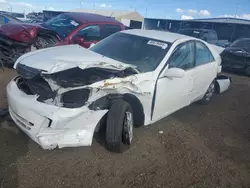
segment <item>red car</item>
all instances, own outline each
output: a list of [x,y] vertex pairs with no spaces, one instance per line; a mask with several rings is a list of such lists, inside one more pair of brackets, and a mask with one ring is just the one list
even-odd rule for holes
[[74,44],[78,44],[86,48],[90,47],[91,44],[97,42],[114,33],[125,29],[124,25],[117,21],[113,18],[94,14],[82,13],[63,13],[51,19],[46,22],[39,25],[37,24],[20,23],[14,24],[5,24],[0,27],[0,60],[7,65],[11,65],[12,66],[18,57],[27,52],[37,49],[61,45]]

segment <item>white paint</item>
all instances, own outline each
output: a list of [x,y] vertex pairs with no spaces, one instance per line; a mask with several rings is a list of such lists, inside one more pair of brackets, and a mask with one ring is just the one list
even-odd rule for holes
[[[108,111],[104,110],[91,111],[87,105],[108,94],[116,93],[123,94],[128,93],[134,95],[139,99],[143,106],[145,117],[145,126],[153,123],[181,108],[190,104],[203,96],[210,83],[216,78],[221,62],[220,56],[212,46],[200,40],[182,35],[165,32],[138,30],[123,31],[137,36],[138,35],[169,42],[174,42],[164,58],[157,68],[152,72],[140,73],[123,78],[113,78],[97,82],[86,86],[71,88],[60,88],[56,83],[51,80],[47,80],[52,89],[57,90],[58,94],[55,100],[47,100],[44,104],[37,101],[38,96],[27,95],[18,89],[16,83],[12,80],[7,87],[7,91],[10,113],[13,119],[20,128],[45,149],[52,149],[58,146],[59,148],[64,147],[86,146],[91,145],[94,131],[97,129],[97,125],[100,120]],[[28,66],[47,71],[48,74],[76,67],[83,69],[94,67],[107,68],[121,70],[132,66],[100,55],[83,48],[77,45],[66,46],[50,48],[28,53],[20,57],[15,64],[20,63],[24,64]],[[204,65],[187,70],[174,77],[166,77],[166,71],[170,70],[165,64],[177,46],[189,40],[197,40],[203,42],[210,50],[214,57],[215,61]],[[72,109],[63,108],[60,104],[60,95],[67,91],[88,87],[91,93],[87,102],[83,107]],[[156,94],[153,115],[151,110],[154,93]],[[30,126],[29,122],[33,122],[34,126]],[[50,119],[52,122],[50,126]]]
[[226,79],[216,79],[217,84],[218,83],[220,91],[219,89],[219,93],[222,93],[228,90],[229,87],[231,82],[229,78],[224,78]]
[[49,74],[76,67],[82,68],[83,69],[93,67],[101,67],[120,70],[124,70],[126,68],[131,67],[131,65],[125,64],[93,52],[78,45],[68,45],[64,46],[48,48],[27,53],[19,58],[18,59],[15,64],[14,69],[19,62],[26,65],[32,67],[46,71],[47,74]]

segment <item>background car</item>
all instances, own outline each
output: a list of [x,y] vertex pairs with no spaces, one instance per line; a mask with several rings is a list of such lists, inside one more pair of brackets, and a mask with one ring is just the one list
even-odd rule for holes
[[16,24],[17,23],[21,23],[23,22],[17,19],[16,18],[4,13],[0,13],[0,26],[5,24],[12,23]]
[[222,65],[225,70],[230,70],[240,72],[245,74],[248,76],[250,76],[250,38],[244,38],[237,40],[231,44],[231,46],[227,48],[223,51],[221,55],[222,59]]
[[82,48],[77,45],[62,46],[38,51],[23,56],[14,64],[19,76],[11,81],[7,87],[8,102],[11,116],[17,125],[35,141],[45,149],[50,149],[66,147],[85,146],[91,145],[94,132],[100,128],[98,122],[106,118],[106,140],[108,149],[114,152],[121,152],[129,148],[133,141],[133,127],[138,126],[149,125],[182,108],[196,101],[206,104],[210,102],[216,89],[216,78],[221,69],[220,65],[221,61],[220,57],[208,43],[198,39],[174,33],[134,29],[116,33],[99,42],[89,49]]
[[112,18],[98,15],[94,14],[80,13],[65,13],[59,15],[44,23],[40,24],[36,24],[19,22],[14,24],[8,24],[3,25],[0,29],[0,57],[4,63],[12,66],[18,57],[23,54],[36,49],[40,49],[55,46],[65,45],[72,44],[78,44],[86,48],[90,47],[91,44],[96,43],[101,40],[114,33],[119,31],[124,30],[124,25]]
[[218,40],[217,33],[216,31],[209,29],[199,29],[189,28],[187,29],[182,29],[177,32],[180,34],[181,34],[193,37],[198,38],[207,42],[211,44],[217,44]]

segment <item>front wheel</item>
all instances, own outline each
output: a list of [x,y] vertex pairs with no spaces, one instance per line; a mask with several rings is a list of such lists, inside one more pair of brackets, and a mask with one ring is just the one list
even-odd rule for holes
[[212,99],[215,92],[215,81],[213,81],[209,86],[205,94],[201,100],[200,103],[203,104],[208,104],[211,100]]
[[113,103],[108,113],[107,119],[106,138],[107,147],[110,151],[119,153],[123,152],[129,148],[132,143],[133,137],[133,131],[134,123],[133,112],[131,107],[130,104],[125,101],[121,99],[119,99]]

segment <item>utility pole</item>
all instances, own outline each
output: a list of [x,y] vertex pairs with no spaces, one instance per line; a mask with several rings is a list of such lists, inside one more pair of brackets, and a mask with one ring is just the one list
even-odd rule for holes
[[239,5],[238,3],[236,7],[238,8],[236,8],[235,19],[237,17],[239,10]]

